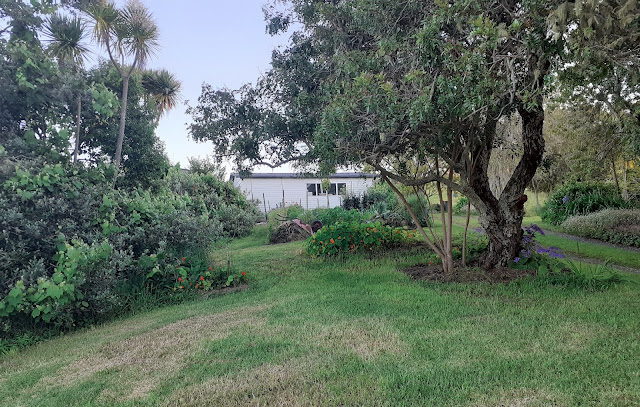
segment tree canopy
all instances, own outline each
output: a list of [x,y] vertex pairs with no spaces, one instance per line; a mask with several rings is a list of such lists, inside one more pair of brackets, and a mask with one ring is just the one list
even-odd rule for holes
[[[219,153],[234,155],[239,166],[261,163],[275,156],[283,161],[295,159],[315,163],[323,173],[339,166],[367,163],[389,180],[412,186],[437,182],[464,193],[481,213],[480,219],[491,240],[485,265],[505,264],[516,256],[519,246],[522,214],[521,197],[542,159],[545,144],[542,135],[545,83],[563,42],[548,35],[548,18],[554,5],[546,1],[511,2],[507,1],[331,1],[297,0],[290,2],[288,11],[271,8],[268,30],[273,33],[287,28],[294,21],[302,24],[287,50],[274,53],[273,69],[253,87],[245,87],[238,93],[205,89],[196,109],[191,134],[196,139],[214,138]],[[498,123],[516,113],[522,117],[523,151],[519,162],[501,193],[497,197],[490,191],[487,169],[492,150],[498,141],[496,130]]]

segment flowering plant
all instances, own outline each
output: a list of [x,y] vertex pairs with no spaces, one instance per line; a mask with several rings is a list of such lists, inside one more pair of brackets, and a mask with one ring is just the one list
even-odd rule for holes
[[223,273],[223,269],[216,269],[205,262],[194,260],[193,261],[184,257],[177,260],[172,271],[168,273],[171,280],[174,291],[183,292],[197,290],[206,291],[218,288],[222,286],[224,281]]
[[226,284],[227,287],[232,286],[236,287],[237,286],[244,283],[245,285],[249,281],[247,277],[246,272],[241,272],[243,273],[229,275]]
[[397,246],[415,236],[415,232],[410,230],[394,228],[383,225],[379,222],[368,223],[346,222],[340,222],[332,226],[325,226],[307,241],[307,253],[314,257],[336,255],[340,253],[349,253],[369,251],[370,252],[380,248]]
[[564,266],[559,262],[555,261],[557,259],[562,259],[564,256],[559,252],[559,248],[555,247],[543,247],[536,239],[537,234],[544,236],[544,231],[538,225],[532,224],[532,225],[524,227],[524,231],[522,243],[522,249],[519,256],[512,260],[520,267],[529,269],[537,267],[539,275],[547,275],[550,270],[560,272]]
[[563,255],[559,252],[559,248],[551,246],[552,247],[543,247],[536,239],[536,233],[545,236],[544,232],[540,227],[533,223],[532,225],[524,227],[524,231],[522,243],[523,248],[520,253],[522,257],[516,257],[513,261],[517,263],[521,261],[526,262],[527,259],[531,259],[534,254],[545,255],[551,258],[563,258]]

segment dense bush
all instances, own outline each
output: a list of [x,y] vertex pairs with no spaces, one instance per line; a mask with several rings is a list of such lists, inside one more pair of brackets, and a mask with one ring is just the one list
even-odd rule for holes
[[590,182],[578,183],[565,184],[553,192],[543,206],[541,216],[543,220],[555,225],[559,225],[571,216],[584,215],[602,210],[608,208],[628,208],[632,205],[620,197],[613,185]]
[[[219,240],[249,234],[260,212],[229,184],[209,176],[185,174],[174,168],[160,183],[154,194],[147,190],[112,190],[113,170],[107,166],[89,169],[60,164],[47,164],[35,159],[16,162],[4,161],[0,167],[0,318],[0,337],[8,337],[35,330],[66,329],[102,320],[127,311],[140,293],[149,293],[161,297],[175,297],[191,288],[212,289],[226,284],[228,277],[225,272],[206,263],[206,254],[212,243]],[[191,280],[199,278],[199,282],[179,288],[178,279]]]
[[316,209],[306,212],[301,220],[305,221],[306,223],[310,223],[316,220],[320,220],[324,226],[334,225],[341,222],[363,222],[372,217],[371,214],[366,212],[362,212],[354,209],[346,210],[340,207],[325,209]]
[[468,204],[469,202],[467,198],[465,197],[461,197],[453,208],[453,213],[458,214],[462,213],[466,213]]
[[[435,204],[428,208],[425,207],[426,203],[424,200],[420,199],[415,195],[408,195],[406,198],[407,202],[419,220],[422,226],[427,226],[430,218],[429,212],[440,211],[440,204]],[[407,225],[414,225],[414,222],[409,212],[401,202],[396,205],[395,211],[397,212]]]
[[573,216],[567,219],[562,225],[563,230],[571,234],[584,237],[598,239],[613,243],[626,245],[640,247],[640,209],[607,209],[602,211],[580,216]]
[[383,225],[378,222],[370,223],[346,222],[340,222],[332,226],[325,226],[307,241],[307,253],[312,256],[327,256],[336,255],[342,253],[350,253],[372,251],[397,246],[404,242],[408,238],[413,237],[415,232],[409,231],[402,229],[396,229]]
[[395,204],[395,196],[393,192],[386,184],[382,183],[383,184],[377,184],[370,188],[361,195],[348,195],[343,199],[342,206],[343,209],[349,210],[353,209],[361,211],[367,211],[371,209],[376,209],[379,213],[381,208],[389,208]]

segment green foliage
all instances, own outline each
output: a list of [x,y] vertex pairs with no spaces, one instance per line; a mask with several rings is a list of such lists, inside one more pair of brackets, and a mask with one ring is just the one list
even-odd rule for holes
[[620,197],[613,185],[590,182],[581,183],[580,182],[566,184],[555,190],[549,197],[543,206],[541,216],[543,220],[554,225],[559,225],[571,216],[584,215],[608,208],[629,208],[631,204]]
[[0,317],[18,317],[22,314],[29,316],[37,322],[41,321],[59,327],[68,328],[76,324],[76,314],[88,309],[90,305],[86,300],[82,292],[82,287],[86,282],[87,268],[97,267],[109,257],[112,249],[109,244],[104,243],[90,247],[80,242],[75,242],[71,244],[65,244],[57,254],[57,264],[51,277],[41,276],[35,283],[29,284],[22,280],[16,282],[4,299],[0,300]]
[[340,223],[361,223],[371,218],[371,215],[365,212],[364,213],[354,209],[346,210],[341,207],[335,207],[337,208],[323,209],[321,208],[312,210],[305,213],[302,220],[310,224],[315,220],[320,220],[324,226],[331,226]]
[[587,291],[605,291],[624,281],[622,275],[606,263],[601,265],[589,265],[570,261],[556,261],[540,263],[537,275],[532,279],[521,282],[525,284],[532,282],[537,285],[555,285],[570,289],[575,289]]
[[247,275],[246,277],[246,272],[243,272],[239,274],[233,274],[229,275],[225,284],[227,287],[231,286],[236,287],[239,285],[243,284],[247,284],[249,281]]
[[[129,81],[127,111],[125,127],[127,137],[123,140],[121,166],[124,172],[117,184],[119,188],[133,189],[137,187],[146,188],[155,188],[159,186],[158,181],[164,178],[170,167],[164,146],[155,133],[157,114],[155,103],[147,97],[139,74],[134,74]],[[114,67],[106,63],[102,63],[87,72],[87,81],[93,84],[90,92],[92,97],[84,102],[86,106],[92,106],[82,110],[82,123],[88,130],[81,140],[81,152],[89,157],[91,162],[101,162],[112,159],[115,153],[120,123],[119,110],[121,106],[122,78]]]
[[[429,212],[440,212],[440,204],[434,204],[429,207],[425,207],[426,203],[423,199],[418,198],[416,194],[412,194],[404,197],[409,205],[418,218],[422,226],[428,225],[430,216]],[[414,221],[406,207],[402,203],[398,202],[396,205],[397,211],[407,225],[413,225]]]
[[458,214],[462,212],[466,212],[466,209],[469,202],[467,198],[465,197],[461,197],[453,208],[453,213]]
[[[184,257],[173,262],[169,263],[163,263],[158,256],[152,255],[150,256],[141,258],[141,262],[145,262],[147,267],[152,269],[146,276],[148,284],[151,290],[164,290],[168,292],[173,291],[175,295],[180,296],[190,293],[208,291],[221,288],[229,285],[227,274],[231,271],[210,265],[208,261],[197,258],[190,258]],[[242,275],[243,281],[246,280],[246,274],[244,271]]]
[[116,114],[120,107],[120,103],[116,94],[105,86],[103,83],[96,83],[91,87],[92,101],[92,106],[95,113],[104,120],[111,118]]
[[352,195],[344,197],[342,207],[347,210],[354,209],[362,211],[366,211],[372,209],[378,212],[383,212],[395,203],[395,196],[392,191],[377,187],[375,187],[368,190],[360,196]]
[[579,236],[598,239],[609,242],[624,245],[640,247],[640,209],[606,209],[601,211],[585,215],[572,216],[562,223],[562,229],[568,233]]
[[325,226],[312,237],[308,240],[306,250],[308,254],[314,257],[320,256],[324,257],[336,255],[344,253],[371,252],[398,246],[408,239],[415,236],[413,232],[402,229],[396,229],[383,225],[379,222],[370,223],[348,222],[339,222],[331,226]]
[[0,186],[0,293],[2,316],[6,317],[0,331],[4,338],[28,332],[67,329],[100,321],[129,310],[147,293],[170,300],[182,298],[175,293],[177,277],[186,278],[200,289],[220,288],[225,282],[228,275],[204,261],[176,262],[182,256],[202,260],[213,243],[250,233],[258,210],[233,186],[207,175],[181,173],[177,170],[158,182],[158,191],[152,194],[149,190],[112,190],[110,182],[114,168],[103,166],[89,170],[62,164],[45,164],[35,161],[22,161],[23,167],[4,164]]

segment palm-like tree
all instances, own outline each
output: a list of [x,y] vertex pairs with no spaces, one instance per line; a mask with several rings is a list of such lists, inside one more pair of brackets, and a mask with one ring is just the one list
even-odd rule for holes
[[[75,74],[78,73],[79,68],[83,66],[85,57],[90,53],[89,48],[83,43],[86,35],[86,24],[79,18],[56,13],[49,18],[45,26],[45,34],[48,38],[50,42],[48,50],[58,61],[60,65],[67,63],[71,63]],[[77,102],[76,131],[74,155],[73,161],[77,162],[79,153],[81,132],[82,92],[80,89],[77,95]]]
[[114,158],[115,166],[119,168],[121,159],[125,128],[129,80],[136,69],[142,67],[155,52],[159,46],[158,41],[159,35],[158,28],[149,10],[137,0],[129,0],[122,9],[118,9],[112,1],[105,0],[88,8],[87,13],[94,22],[94,37],[98,43],[106,49],[110,60],[122,77],[123,87],[119,131]]
[[181,82],[177,79],[175,75],[164,69],[157,71],[146,71],[143,75],[142,80],[142,84],[147,94],[154,102],[157,110],[156,125],[161,117],[168,111],[176,107],[181,99]]

